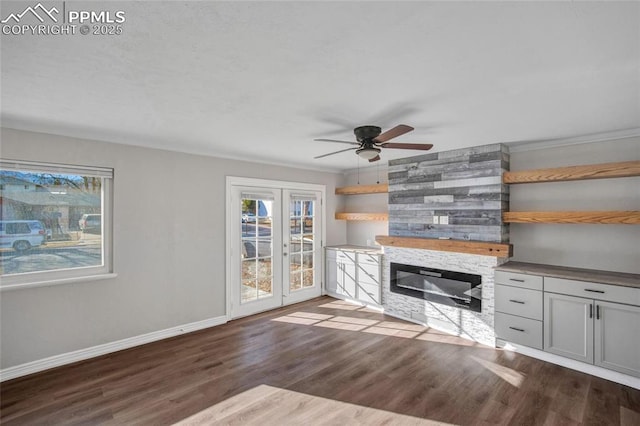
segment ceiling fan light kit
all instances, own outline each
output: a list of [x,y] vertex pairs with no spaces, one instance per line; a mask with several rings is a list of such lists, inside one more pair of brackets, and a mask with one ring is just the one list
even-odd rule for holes
[[355,145],[355,147],[313,157],[317,159],[347,151],[355,150],[356,154],[370,162],[379,161],[382,148],[400,149],[421,150],[427,150],[431,149],[433,145],[429,144],[388,143],[389,140],[414,130],[414,128],[406,125],[399,125],[383,133],[381,128],[377,126],[367,125],[354,128],[354,132],[357,142],[336,140],[332,139],[313,139],[316,141],[341,143],[346,144]]
[[359,156],[363,158],[363,159],[370,160],[378,156],[382,149],[371,146],[372,147],[365,147],[357,149],[356,152]]

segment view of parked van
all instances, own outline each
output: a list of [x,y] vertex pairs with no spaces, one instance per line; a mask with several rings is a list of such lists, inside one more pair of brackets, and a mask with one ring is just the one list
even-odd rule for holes
[[23,251],[28,250],[32,247],[36,247],[45,244],[47,236],[47,232],[43,223],[36,220],[13,220],[9,221],[0,221],[0,248],[12,248],[17,251]]
[[97,233],[101,232],[101,214],[83,214],[79,222],[79,226],[81,231],[86,232],[90,232]]

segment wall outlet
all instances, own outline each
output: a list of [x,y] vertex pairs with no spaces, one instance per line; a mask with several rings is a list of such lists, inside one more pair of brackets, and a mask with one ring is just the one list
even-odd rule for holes
[[448,216],[440,216],[440,218],[439,223],[444,225],[448,225],[449,223]]
[[373,243],[371,239],[367,239],[367,243],[366,243],[368,247],[374,246],[373,245]]
[[437,216],[433,216],[432,223],[435,224],[439,224],[439,217]]

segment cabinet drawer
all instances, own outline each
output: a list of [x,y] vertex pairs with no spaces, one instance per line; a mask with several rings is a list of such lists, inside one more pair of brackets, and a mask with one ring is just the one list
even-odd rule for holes
[[363,283],[367,283],[376,285],[380,285],[380,269],[379,265],[375,265],[363,263],[358,263],[358,281]]
[[380,263],[380,256],[378,255],[369,254],[365,253],[358,253],[357,255],[357,259],[359,263],[364,263],[368,264],[379,265]]
[[523,288],[500,285],[495,285],[495,310],[499,312],[515,315],[537,320],[542,320],[543,312],[543,299],[542,292]]
[[517,287],[532,289],[541,291],[543,288],[543,277],[539,276],[496,270],[495,273],[495,283]]
[[358,293],[357,298],[363,302],[381,304],[380,286],[368,284],[364,284],[358,283]]
[[496,336],[507,341],[542,350],[543,348],[542,341],[542,322],[530,319],[502,313],[496,311],[495,316],[495,326]]
[[558,278],[546,277],[544,285],[545,292],[558,293],[593,299],[636,305],[640,305],[640,289],[636,288],[619,286]]
[[336,257],[337,261],[345,263],[355,263],[356,253],[352,252],[342,251],[336,251]]

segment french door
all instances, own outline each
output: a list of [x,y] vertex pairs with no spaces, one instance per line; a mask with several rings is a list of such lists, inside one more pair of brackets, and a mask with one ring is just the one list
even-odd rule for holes
[[[282,182],[260,181],[238,178],[228,178],[227,188],[228,194],[227,242],[228,250],[227,274],[228,286],[228,311],[232,319],[256,313],[319,296],[322,288],[322,226],[323,220],[322,191],[311,189],[307,185],[297,188],[295,183],[284,186]],[[257,183],[265,186],[248,186],[240,183]]]

